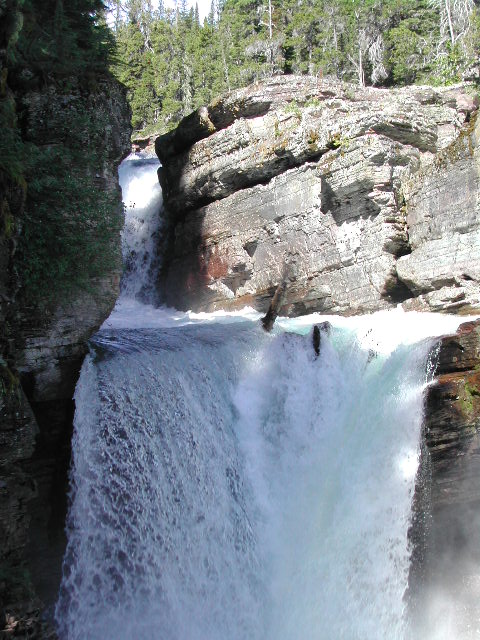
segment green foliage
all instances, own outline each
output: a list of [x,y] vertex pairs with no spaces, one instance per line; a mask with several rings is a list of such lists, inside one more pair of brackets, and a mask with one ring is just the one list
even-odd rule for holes
[[[100,139],[105,122],[88,115],[73,113],[70,121],[64,119],[65,135],[63,144],[41,147],[30,144],[25,145],[24,167],[28,188],[21,234],[19,238],[17,262],[25,297],[32,302],[50,301],[81,289],[88,289],[92,279],[119,267],[117,246],[121,223],[118,200],[115,194],[100,189],[94,170],[101,170],[102,165],[101,146],[96,138]],[[86,146],[79,138],[83,139],[86,132],[91,142]]]
[[15,103],[11,95],[7,95],[0,99],[0,121],[2,132],[0,136],[0,171],[11,180],[18,184],[23,184],[23,164],[22,160],[23,150],[23,145],[17,124],[17,120],[15,110]]
[[455,43],[450,42],[448,33],[445,29],[444,2],[439,0],[290,0],[270,0],[271,16],[269,10],[269,0],[225,0],[219,4],[219,14],[214,12],[200,25],[193,9],[188,11],[181,2],[177,11],[162,9],[154,13],[148,0],[128,0],[127,5],[135,8],[117,27],[118,58],[114,73],[127,85],[133,112],[133,126],[138,130],[163,132],[173,127],[182,117],[201,104],[206,104],[221,93],[276,74],[295,73],[334,77],[349,82],[371,84],[449,83],[476,73],[480,52],[480,21],[478,9],[473,9],[467,20],[456,13],[462,3],[454,4]]
[[[92,279],[119,267],[117,246],[121,219],[118,195],[101,189],[101,176],[105,162],[104,135],[107,120],[88,104],[88,96],[100,77],[109,75],[108,66],[114,40],[103,19],[103,3],[99,0],[24,0],[18,3],[5,32],[9,69],[3,69],[0,98],[0,234],[16,238],[15,264],[21,293],[27,303],[52,302],[66,297],[80,288],[88,289]],[[45,113],[32,125],[27,116],[30,89],[39,90],[37,96],[50,96]]]
[[295,115],[299,117],[301,117],[301,112],[299,107],[296,101],[292,100],[285,106],[284,110],[286,113],[290,113]]
[[[41,81],[53,80],[57,83],[73,75],[77,78],[108,73],[108,61],[113,54],[115,45],[113,35],[107,26],[104,17],[105,6],[102,0],[23,0],[21,11],[22,27],[14,46],[9,49],[9,63],[12,81],[18,76],[17,81],[31,83]],[[28,74],[21,73],[23,69],[28,69]]]

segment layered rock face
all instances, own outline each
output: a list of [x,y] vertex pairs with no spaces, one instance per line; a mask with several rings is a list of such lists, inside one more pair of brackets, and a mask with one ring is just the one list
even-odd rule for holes
[[406,205],[406,215],[411,253],[399,259],[396,266],[398,275],[416,298],[408,304],[407,308],[450,311],[476,309],[480,306],[480,119],[476,117],[462,132],[458,139],[436,156],[429,165],[405,178],[401,183]]
[[422,560],[424,577],[416,612],[417,622],[427,635],[432,628],[449,630],[452,637],[473,638],[476,632],[473,625],[479,618],[480,527],[480,321],[462,324],[456,335],[443,338],[439,346],[437,376],[434,383],[427,391],[426,401],[425,436],[427,464],[428,470],[422,488],[424,492],[423,539],[426,551]]
[[[159,175],[172,225],[172,240],[161,287],[169,305],[197,310],[238,308],[248,304],[264,311],[276,286],[285,278],[288,284],[283,314],[296,315],[314,310],[345,314],[362,313],[384,308],[417,295],[419,290],[410,277],[402,278],[396,267],[399,258],[412,252],[409,221],[422,216],[413,200],[413,187],[409,187],[406,207],[401,191],[401,179],[407,169],[420,170],[455,139],[466,118],[476,105],[460,89],[440,90],[419,87],[393,90],[354,87],[305,77],[282,77],[234,92],[186,118],[174,132],[158,138],[155,149],[164,166]],[[413,229],[415,243],[421,245],[421,230]]]

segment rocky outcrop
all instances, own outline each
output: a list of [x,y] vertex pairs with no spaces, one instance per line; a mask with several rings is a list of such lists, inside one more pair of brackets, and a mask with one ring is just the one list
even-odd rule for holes
[[156,140],[156,151],[164,166],[159,173],[172,226],[172,238],[161,285],[167,303],[178,307],[206,310],[252,305],[263,311],[286,271],[289,281],[282,313],[296,315],[314,310],[346,314],[362,313],[387,307],[417,295],[408,278],[402,281],[396,268],[398,259],[412,251],[406,215],[412,211],[401,196],[400,181],[407,167],[417,171],[454,140],[475,105],[460,88],[443,90],[419,87],[391,90],[355,87],[306,77],[280,77],[232,93],[187,117],[174,131]]
[[425,412],[425,438],[424,465],[428,470],[423,479],[421,490],[424,494],[423,534],[416,540],[421,540],[425,547],[422,563],[423,578],[416,609],[416,622],[425,633],[433,628],[445,628],[451,633],[450,637],[475,637],[470,623],[478,620],[478,596],[480,568],[480,327],[480,321],[462,324],[456,335],[446,337],[441,340],[438,353],[437,378],[427,390]]
[[399,279],[405,284],[415,297],[407,308],[449,311],[453,312],[460,308],[463,312],[480,308],[480,118],[473,119],[455,141],[435,157],[427,166],[402,180],[402,189],[406,205],[406,216],[411,253],[398,259],[396,268]]

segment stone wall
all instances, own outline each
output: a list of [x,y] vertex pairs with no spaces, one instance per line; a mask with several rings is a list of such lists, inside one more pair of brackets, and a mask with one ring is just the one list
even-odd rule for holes
[[398,259],[396,268],[399,279],[406,285],[415,297],[406,307],[409,308],[455,312],[460,309],[463,313],[480,308],[480,118],[474,116],[455,141],[434,157],[433,161],[419,171],[405,177],[401,185],[406,204],[406,216],[411,253]]
[[[415,568],[417,580],[416,591],[415,621],[420,630],[419,637],[429,636],[428,630],[435,628],[451,632],[449,637],[468,638],[476,636],[475,625],[479,618],[480,568],[480,321],[462,324],[456,335],[444,337],[439,344],[437,376],[433,384],[427,389],[425,412],[425,449],[423,455],[423,466],[427,471],[421,480],[418,492],[423,493],[422,504],[423,513],[417,523],[418,528],[415,538],[417,555],[420,565]],[[418,554],[419,543],[425,550]]]

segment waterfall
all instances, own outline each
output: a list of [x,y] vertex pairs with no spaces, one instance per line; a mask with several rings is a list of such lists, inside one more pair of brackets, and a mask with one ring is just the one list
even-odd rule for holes
[[155,282],[159,265],[157,247],[159,240],[159,233],[161,229],[161,218],[159,214],[162,204],[162,196],[157,174],[159,163],[155,158],[138,156],[126,158],[119,169],[119,178],[122,189],[123,200],[126,208],[125,224],[122,233],[122,251],[125,268],[122,280],[122,300],[138,299],[148,302],[156,299]]
[[263,333],[253,311],[230,314],[185,314],[147,304],[153,289],[160,197],[155,185],[153,201],[140,190],[154,184],[155,162],[130,159],[120,171],[125,200],[136,204],[127,211],[124,252],[127,266],[121,298],[111,318],[94,338],[77,386],[67,552],[56,616],[60,638],[75,640],[161,639],[165,640],[409,640],[412,636],[405,609],[410,557],[408,534],[419,454],[423,391],[432,376],[430,355],[436,336],[456,329],[459,319],[393,311],[352,319],[330,317],[331,331],[322,333],[320,356],[316,358],[311,341],[312,324],[327,319],[317,315],[278,322],[272,335]]

